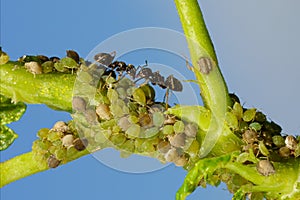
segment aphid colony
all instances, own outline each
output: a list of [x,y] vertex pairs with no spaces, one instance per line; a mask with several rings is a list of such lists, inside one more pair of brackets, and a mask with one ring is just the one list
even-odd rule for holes
[[74,73],[80,68],[81,64],[85,64],[83,59],[79,57],[78,53],[73,50],[67,50],[66,52],[67,56],[63,58],[56,57],[56,56],[48,58],[47,56],[41,55],[34,56],[30,55],[25,55],[19,58],[18,62],[22,63],[27,70],[29,72],[35,75],[37,74],[58,73]]
[[62,121],[58,121],[51,129],[45,128],[39,130],[38,135],[39,139],[34,142],[32,148],[33,154],[34,152],[35,159],[40,160],[42,165],[46,159],[49,168],[56,168],[59,164],[67,162],[69,158],[73,156],[79,151],[83,151],[88,144],[87,140],[84,138],[79,138],[79,137],[72,123],[67,124]]
[[254,109],[246,109],[241,106],[238,99],[235,95],[232,95],[232,99],[234,104],[230,112],[226,113],[226,121],[229,126],[238,136],[242,138],[244,142],[244,146],[242,148],[243,152],[238,159],[242,163],[246,164],[257,163],[256,167],[259,173],[265,176],[272,175],[275,171],[272,162],[275,162],[293,157],[300,157],[300,141],[299,143],[300,136],[296,137],[291,135],[281,135],[281,127],[272,121],[271,122],[267,121],[266,116],[261,112]]
[[[196,156],[199,149],[199,144],[196,139],[198,129],[197,125],[179,120],[174,116],[165,114],[166,108],[165,103],[159,102],[155,102],[155,90],[149,83],[153,85],[157,85],[161,88],[168,88],[175,91],[181,91],[182,87],[181,82],[171,75],[164,80],[164,77],[157,72],[152,72],[152,70],[144,66],[135,68],[133,65],[124,63],[119,61],[112,62],[114,54],[101,53],[96,55],[95,59],[98,63],[93,63],[85,69],[80,72],[79,79],[82,83],[82,88],[94,87],[97,90],[93,100],[86,95],[86,91],[79,91],[73,98],[73,108],[74,112],[73,117],[76,122],[77,127],[82,136],[88,139],[89,143],[89,150],[92,150],[109,146],[120,150],[122,156],[127,156],[133,153],[154,157],[158,159],[162,162],[173,162],[179,166],[185,166],[191,158]],[[141,85],[136,82],[142,79],[146,80]]]

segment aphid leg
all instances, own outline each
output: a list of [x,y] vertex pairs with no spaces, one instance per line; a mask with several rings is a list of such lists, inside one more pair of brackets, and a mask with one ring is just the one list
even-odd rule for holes
[[164,96],[163,101],[164,101],[166,105],[166,109],[167,111],[169,104],[168,106],[169,94],[170,94],[169,91],[169,87],[167,87],[166,90],[166,92]]

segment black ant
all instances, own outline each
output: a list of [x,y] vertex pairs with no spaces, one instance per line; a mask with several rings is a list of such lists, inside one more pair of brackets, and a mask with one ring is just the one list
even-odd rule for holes
[[125,62],[120,61],[116,61],[112,62],[116,54],[116,52],[114,51],[110,53],[101,53],[94,55],[94,59],[102,65],[104,65],[106,68],[104,75],[108,75],[113,77],[116,78],[116,76],[115,72],[119,73],[118,74],[118,81],[121,80],[124,76],[124,71],[136,84],[140,79],[145,79],[146,84],[149,80],[153,85],[157,85],[163,89],[167,89],[165,96],[166,102],[168,102],[169,92],[169,90],[176,91],[182,91],[183,89],[182,83],[172,75],[169,75],[166,79],[158,72],[160,71],[152,72],[152,70],[146,66],[148,66],[148,64],[146,60],[144,66],[138,66],[137,69],[134,65],[130,64],[126,64]]

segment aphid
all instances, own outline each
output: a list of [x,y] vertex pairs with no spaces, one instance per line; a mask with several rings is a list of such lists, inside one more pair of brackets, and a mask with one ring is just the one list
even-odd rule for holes
[[42,63],[49,61],[49,58],[47,56],[43,55],[38,55],[36,56],[41,62]]
[[186,125],[184,129],[184,131],[185,135],[192,138],[196,137],[198,129],[196,125],[190,123]]
[[175,148],[171,148],[165,155],[165,157],[164,155],[166,161],[169,162],[173,162],[179,159],[180,156],[179,155],[176,149]]
[[257,132],[256,132],[253,130],[246,130],[243,134],[242,136],[244,141],[248,143],[249,144],[250,144],[254,143],[257,139]]
[[165,141],[162,141],[158,143],[157,148],[159,152],[164,154],[168,152],[171,148],[171,146],[169,142]]
[[295,150],[297,147],[297,142],[296,138],[291,135],[288,135],[285,140],[286,147],[287,147],[291,150]]
[[31,73],[35,75],[38,74],[42,74],[42,69],[41,65],[37,62],[33,61],[29,62],[26,62],[24,65],[27,70]]
[[179,167],[185,166],[186,165],[188,161],[186,157],[183,155],[181,156],[176,160],[174,162],[175,165]]
[[53,131],[65,133],[65,132],[69,131],[69,127],[68,126],[65,122],[61,121],[57,121],[54,125],[51,130]]
[[200,72],[206,75],[208,75],[213,69],[213,63],[211,59],[212,58],[206,57],[201,57],[197,62]]
[[165,115],[165,118],[164,125],[174,125],[176,121],[176,117],[173,115]]
[[73,50],[68,50],[66,51],[67,57],[69,57],[76,61],[76,63],[79,63],[80,59],[80,58],[77,52]]
[[94,56],[95,61],[96,61],[102,65],[107,66],[109,66],[112,62],[114,58],[116,55],[116,51],[114,51],[110,53],[99,53]]
[[170,136],[168,137],[171,145],[178,148],[183,148],[185,144],[186,135],[184,133],[180,133],[173,136]]
[[86,109],[86,104],[85,100],[81,97],[75,96],[74,98],[73,96],[72,105],[73,110],[81,112],[84,112]]
[[61,162],[61,161],[57,159],[54,155],[50,155],[50,157],[48,159],[48,167],[50,168],[54,168],[58,167]]
[[59,62],[60,58],[55,56],[51,57],[48,59],[54,63]]
[[259,143],[258,147],[261,154],[263,154],[263,155],[268,157],[270,154],[268,150],[263,141],[259,141]]
[[139,123],[141,127],[148,128],[152,126],[153,126],[153,122],[151,116],[149,114],[143,113],[144,114],[140,114],[139,117]]
[[291,152],[289,148],[287,147],[281,147],[279,150],[279,155],[284,158],[288,158],[289,157]]
[[256,167],[257,171],[264,176],[268,176],[275,173],[275,169],[271,162],[268,160],[261,160],[257,163]]
[[128,116],[123,116],[125,117],[121,117],[118,121],[118,125],[122,130],[122,131],[126,132],[131,125],[131,123],[129,121]]
[[83,151],[85,148],[86,150],[86,148],[88,144],[88,140],[85,138],[79,139],[81,138],[78,138],[74,140],[73,143],[75,149],[79,151]]
[[283,147],[285,145],[285,141],[283,137],[280,135],[276,135],[272,137],[272,140],[274,144],[278,147]]
[[72,145],[74,140],[74,136],[70,134],[65,135],[62,139],[62,145],[67,148],[71,146]]
[[100,103],[96,108],[96,113],[99,117],[100,119],[105,120],[110,120],[112,116],[110,112],[109,106],[105,104]]

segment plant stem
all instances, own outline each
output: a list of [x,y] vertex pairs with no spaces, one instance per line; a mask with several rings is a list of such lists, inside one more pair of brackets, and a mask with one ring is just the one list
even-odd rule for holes
[[[225,115],[231,103],[228,93],[227,87],[219,68],[215,52],[210,38],[197,0],[175,0],[175,2],[183,28],[188,44],[190,51],[192,63],[194,67],[192,69],[195,75],[201,90],[201,94],[205,107],[210,109],[212,113],[210,124],[210,129],[208,130],[200,149],[200,157],[205,157],[213,149],[224,129]],[[203,72],[203,67],[199,63],[200,59],[204,59],[211,63],[212,67],[207,73]],[[210,66],[206,64],[205,68]]]
[[50,107],[54,109],[59,110],[72,111],[72,95],[74,84],[76,78],[76,74],[62,74],[58,73],[54,74],[40,74],[34,75],[26,71],[26,69],[16,64],[18,63],[9,62],[9,63],[0,66],[0,90],[1,94],[12,99],[12,100],[16,102],[21,101],[26,103],[39,104],[45,104]]
[[[41,161],[34,158],[33,152],[29,152],[15,157],[2,163],[0,163],[0,169],[1,173],[0,180],[0,188],[12,182],[30,175],[43,171],[48,170],[49,168],[46,162],[47,161],[41,162]],[[77,153],[72,156],[72,157],[68,158],[67,162],[74,160],[85,155],[89,153],[86,149]]]

